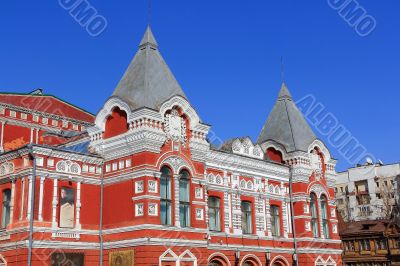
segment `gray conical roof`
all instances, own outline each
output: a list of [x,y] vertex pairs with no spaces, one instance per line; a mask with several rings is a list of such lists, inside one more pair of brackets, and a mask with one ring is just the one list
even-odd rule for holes
[[257,141],[259,145],[269,140],[273,140],[285,146],[287,152],[298,151],[303,151],[307,152],[309,145],[317,138],[304,118],[302,114],[293,101],[290,93],[285,83],[283,83],[277,100],[265,124]]
[[114,91],[112,96],[119,97],[129,105],[132,111],[144,107],[158,110],[163,103],[174,96],[179,95],[185,98],[187,98],[167,65],[158,50],[158,46],[150,27],[148,27],[140,44],[137,53]]

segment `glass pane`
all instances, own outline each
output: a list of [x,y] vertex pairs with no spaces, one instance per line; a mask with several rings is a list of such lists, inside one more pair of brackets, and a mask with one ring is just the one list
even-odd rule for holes
[[171,202],[161,201],[160,206],[161,219],[161,223],[164,225],[171,225]]
[[180,179],[179,186],[180,186],[179,191],[179,198],[181,202],[189,202],[189,180],[184,179]]
[[189,227],[190,225],[190,209],[189,205],[185,205],[181,204],[180,207],[180,223],[181,227]]

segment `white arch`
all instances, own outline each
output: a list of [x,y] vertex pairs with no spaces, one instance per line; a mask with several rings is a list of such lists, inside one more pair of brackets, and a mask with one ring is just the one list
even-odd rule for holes
[[174,96],[174,97],[167,101],[161,106],[160,111],[161,116],[164,117],[166,112],[176,106],[180,107],[185,115],[188,117],[192,129],[199,125],[200,121],[200,119],[196,112],[191,106],[187,100],[180,96]]
[[258,264],[260,266],[262,266],[262,264],[259,258],[256,256],[252,254],[247,254],[249,255],[244,256],[239,265],[242,265],[246,260],[251,258],[251,259],[255,260]]
[[158,165],[160,166],[160,168],[165,165],[169,166],[172,170],[173,170],[174,174],[179,174],[181,170],[186,169],[191,175],[192,177],[195,174],[192,167],[191,166],[186,160],[180,157],[173,155],[163,159]]
[[311,194],[313,192],[317,195],[318,199],[322,196],[320,195],[325,195],[329,201],[329,198],[330,200],[329,194],[326,190],[321,184],[317,183],[311,183],[309,186],[308,190],[308,194]]
[[316,147],[318,147],[320,151],[321,151],[324,156],[325,163],[328,163],[331,159],[331,155],[328,149],[323,142],[317,139],[316,138],[309,146],[308,151],[310,151],[314,149]]
[[105,123],[106,119],[111,113],[114,108],[117,107],[121,110],[125,111],[126,112],[128,121],[131,120],[132,113],[128,104],[123,101],[119,98],[115,97],[112,97],[105,103],[103,107],[99,112],[96,117],[95,124],[98,128],[104,131],[105,129]]
[[290,265],[287,259],[284,257],[280,255],[276,256],[271,260],[270,266],[271,265],[273,265],[275,261],[280,260],[284,261],[286,265],[286,266],[290,266]]
[[231,266],[231,264],[228,258],[224,254],[219,252],[214,252],[216,253],[211,254],[208,259],[208,263],[209,262],[213,259],[217,257],[220,257],[224,259],[224,261],[229,265],[227,266]]

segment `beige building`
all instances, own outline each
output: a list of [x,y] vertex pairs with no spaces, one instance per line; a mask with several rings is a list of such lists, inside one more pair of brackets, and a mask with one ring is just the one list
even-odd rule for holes
[[339,173],[336,179],[335,190],[338,211],[345,221],[356,221],[382,219],[390,218],[393,208],[396,204],[396,199],[398,199],[398,183],[400,172],[400,163],[386,165],[367,163],[367,164],[348,169],[347,171]]

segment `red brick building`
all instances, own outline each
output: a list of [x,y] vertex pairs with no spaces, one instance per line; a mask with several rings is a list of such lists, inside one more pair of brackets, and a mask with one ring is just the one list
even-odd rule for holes
[[339,238],[333,191],[336,163],[325,146],[314,134],[293,101],[287,87],[283,84],[274,107],[256,143],[247,138],[239,138],[228,141],[219,148],[212,147],[207,139],[210,127],[201,120],[161,56],[152,32],[149,27],[135,56],[114,92],[95,116],[52,96],[43,95],[40,91],[28,95],[0,94],[1,147],[3,151],[0,155],[0,187],[2,228],[0,232],[0,265],[47,265],[99,265],[102,259],[104,265],[282,265],[341,265],[341,242]]

